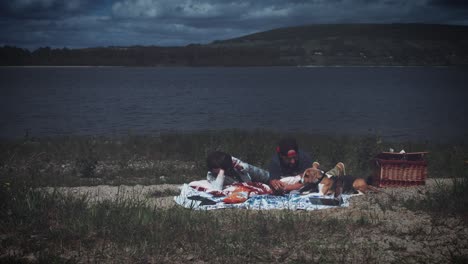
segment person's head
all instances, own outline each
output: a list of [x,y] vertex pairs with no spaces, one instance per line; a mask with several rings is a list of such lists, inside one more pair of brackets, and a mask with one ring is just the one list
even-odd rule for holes
[[285,137],[280,140],[276,149],[276,153],[277,152],[281,162],[284,165],[293,168],[297,166],[298,160],[299,159],[298,152],[298,147],[297,143],[295,139],[291,137]]
[[207,157],[207,165],[208,171],[212,172],[214,174],[218,174],[221,168],[222,169],[226,172],[232,171],[233,167],[232,161],[232,157],[231,155],[224,152],[219,151],[215,151],[210,153],[209,153]]

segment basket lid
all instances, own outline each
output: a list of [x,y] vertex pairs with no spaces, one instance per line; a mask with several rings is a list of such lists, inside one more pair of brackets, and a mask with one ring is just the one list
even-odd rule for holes
[[424,160],[424,156],[430,152],[412,152],[406,153],[386,152],[380,152],[376,157],[377,159],[390,160],[401,160],[416,161],[420,161]]

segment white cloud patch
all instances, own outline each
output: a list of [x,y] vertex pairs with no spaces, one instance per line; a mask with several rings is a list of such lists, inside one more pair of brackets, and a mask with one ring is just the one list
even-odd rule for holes
[[160,14],[160,10],[159,1],[153,0],[127,0],[123,1],[120,1],[113,4],[112,9],[113,14],[118,17],[130,18],[147,17],[153,18],[158,16]]
[[210,3],[206,3],[201,2],[197,3],[199,1],[185,1],[181,3],[180,3],[176,9],[180,10],[182,14],[181,15],[189,17],[204,17],[217,16],[222,14],[218,11],[220,11],[218,7]]
[[202,18],[217,17],[227,15],[234,15],[239,16],[242,12],[246,12],[245,8],[250,4],[247,2],[238,2],[234,1],[230,2],[222,2],[206,0],[124,0],[115,2],[112,6],[112,12],[114,16],[124,18],[154,18],[158,17],[183,18]]
[[260,9],[256,9],[248,11],[245,15],[242,15],[243,18],[256,18],[254,19],[263,18],[284,17],[285,17],[291,14],[292,9],[286,6],[280,7],[271,6],[267,6]]

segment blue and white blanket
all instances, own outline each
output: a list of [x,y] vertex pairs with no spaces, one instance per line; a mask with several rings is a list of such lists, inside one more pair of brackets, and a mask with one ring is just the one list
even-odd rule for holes
[[304,195],[294,194],[288,194],[283,196],[265,195],[257,195],[250,198],[246,202],[235,204],[226,204],[221,201],[227,197],[215,197],[211,194],[195,190],[187,184],[184,184],[181,188],[181,192],[179,196],[175,196],[174,199],[176,203],[186,208],[194,210],[209,210],[231,208],[237,208],[259,210],[281,209],[298,210],[316,210],[340,207],[349,207],[349,198],[356,195],[342,194],[342,203],[338,206],[331,206],[320,204],[312,203],[310,198],[317,198],[333,200],[333,196],[324,196],[317,193],[312,193]]

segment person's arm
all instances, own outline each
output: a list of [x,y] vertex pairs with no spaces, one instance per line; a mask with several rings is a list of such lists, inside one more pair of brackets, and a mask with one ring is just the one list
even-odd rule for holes
[[274,156],[271,161],[269,165],[269,169],[268,169],[270,176],[270,180],[277,180],[281,179],[282,173],[281,166],[279,162],[279,160],[277,156]]
[[224,172],[225,173],[223,169],[221,169],[218,174],[216,179],[212,184],[214,189],[218,190],[222,190],[223,188],[223,187],[225,176]]
[[296,184],[291,184],[287,185],[284,187],[284,191],[289,192],[295,190],[297,190],[303,187],[305,185],[301,183],[294,183]]
[[221,190],[223,189],[224,181],[225,177],[224,170],[221,169],[216,177],[216,179],[211,172],[208,172],[207,175],[207,179],[211,184],[214,190]]
[[268,185],[277,192],[283,192],[286,185],[282,182],[280,181],[282,172],[278,157],[275,155],[272,159],[269,166],[269,172],[270,176]]
[[251,178],[253,182],[259,182],[263,183],[268,184],[270,180],[270,176],[269,172],[265,170],[255,166],[251,165],[249,165],[247,171],[251,177]]
[[295,176],[293,176],[283,177],[280,181],[284,183],[285,184],[283,190],[286,192],[290,192],[290,191],[299,189],[303,187],[303,185],[301,182],[301,176],[299,175]]
[[250,174],[249,173],[249,167],[250,165],[237,158],[233,157],[232,158],[232,162],[234,170],[238,173],[239,178],[236,180],[243,182],[249,182],[253,181]]
[[265,170],[247,163],[243,162],[239,160],[240,161],[239,165],[241,166],[241,171],[248,174],[251,182],[259,182],[263,183],[268,184],[270,178],[269,173],[269,172]]
[[207,173],[207,177],[206,177],[209,183],[210,181],[210,183],[216,180],[216,176],[215,178],[212,173],[210,172],[212,171],[208,171]]

